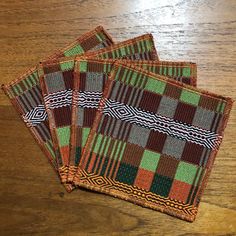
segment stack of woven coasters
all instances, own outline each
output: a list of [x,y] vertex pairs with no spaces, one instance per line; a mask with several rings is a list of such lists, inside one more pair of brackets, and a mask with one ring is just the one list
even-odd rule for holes
[[[71,114],[72,95],[73,83],[73,77],[72,73],[74,68],[75,58],[71,58],[69,59],[63,59],[59,61],[43,62],[39,70],[42,92],[45,105],[49,118],[50,128],[53,142],[56,153],[57,161],[59,165],[59,170],[62,182],[66,184],[69,167],[69,157]],[[155,50],[152,36],[148,34],[117,44],[108,48],[102,49],[84,55],[100,58],[121,58],[123,57],[135,59],[146,58],[155,60],[158,57]],[[96,79],[91,77],[91,80]]]
[[[7,96],[8,96],[12,104],[17,111],[24,122],[29,129],[34,138],[48,159],[50,163],[57,172],[58,166],[50,132],[49,127],[48,115],[45,110],[45,107],[43,103],[42,94],[40,86],[37,65],[30,69],[8,84],[2,86],[2,88]],[[71,43],[62,49],[57,51],[44,59],[45,61],[56,60],[62,57],[81,55],[85,53],[90,50],[92,51],[98,49],[115,44],[109,34],[105,31],[103,27],[99,26],[93,30],[81,36],[72,43]],[[65,185],[67,190],[71,192],[71,185]]]
[[160,61],[155,48],[152,35],[147,34],[116,44],[101,26],[81,37],[74,43],[44,60],[38,65],[16,80],[7,85],[3,85],[3,89],[8,96],[57,172],[65,188],[70,192],[76,187],[83,187],[129,201],[139,205],[163,212],[191,222],[195,219],[202,194],[207,182],[217,152],[221,143],[233,101],[229,98],[196,88],[197,76],[197,67],[195,63],[185,62]]

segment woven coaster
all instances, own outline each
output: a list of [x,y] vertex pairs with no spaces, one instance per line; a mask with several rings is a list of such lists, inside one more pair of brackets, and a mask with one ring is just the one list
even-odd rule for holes
[[125,63],[118,62],[114,65],[99,106],[97,114],[79,163],[79,168],[74,180],[77,185],[114,196],[131,202],[169,214],[188,221],[194,221],[202,193],[204,189],[224,132],[232,105],[232,99],[210,93],[146,71]]
[[[48,122],[48,118],[43,104],[42,99],[41,91],[39,83],[39,78],[37,72],[37,67],[35,66],[26,72],[18,78],[8,84],[2,86],[2,88],[21,117],[28,128],[53,167],[57,171],[57,165],[53,148]],[[110,45],[113,43],[112,39],[102,27],[98,25],[98,27],[91,31],[85,34],[80,37],[74,42],[70,44],[65,48],[56,52],[52,55],[46,58],[45,60],[50,60],[58,58],[58,57],[75,55],[82,54],[87,51],[96,49]],[[68,185],[68,191],[70,188]]]
[[[115,61],[116,60],[104,59],[106,60],[98,59],[88,59],[78,59],[75,64],[74,75],[74,83],[73,100],[72,115],[71,138],[70,161],[70,170],[68,176],[68,181],[72,182],[79,162],[82,150],[86,142],[96,114],[97,108],[109,74]],[[165,75],[173,79],[184,82],[191,85],[196,85],[197,67],[195,63],[187,62],[150,61],[139,60],[137,61],[125,60],[126,63],[135,65],[139,67],[143,68],[156,74]]]
[[[63,59],[62,61],[56,62],[48,62],[41,64],[40,77],[42,91],[44,102],[49,118],[49,122],[54,148],[56,152],[56,158],[58,159],[59,171],[63,183],[67,182],[67,179],[69,167],[70,134],[71,120],[71,114],[73,79],[74,59]],[[107,55],[115,58],[121,56],[130,57],[139,59],[143,55],[150,55],[150,58],[156,59],[157,55],[155,54],[153,38],[150,34],[147,34],[118,44],[115,46],[114,53]],[[98,50],[99,54],[99,57],[107,57],[106,50]],[[140,52],[136,50],[137,45],[145,45],[145,47],[140,48]],[[115,52],[120,50],[124,53],[122,55],[115,53]],[[94,57],[96,57],[96,52],[93,52]],[[112,47],[108,47],[108,51],[110,51]]]

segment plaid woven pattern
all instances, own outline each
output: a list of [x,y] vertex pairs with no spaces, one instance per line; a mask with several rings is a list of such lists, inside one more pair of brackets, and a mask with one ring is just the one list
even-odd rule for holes
[[[65,60],[61,62],[49,63],[42,64],[42,73],[40,77],[43,96],[47,112],[49,116],[51,134],[57,158],[58,158],[59,170],[62,182],[65,183],[67,180],[69,160],[70,140],[71,113],[72,97],[72,90],[73,86],[72,84],[73,78],[74,60]],[[131,50],[125,50],[123,56],[129,57],[133,59],[139,59],[142,55],[150,53],[150,58],[156,58],[156,53],[152,51],[154,43],[152,37],[149,35],[144,35],[131,40],[126,41],[116,45],[114,50],[119,50],[119,48],[128,48]],[[138,44],[148,45],[139,49],[142,51],[136,51],[135,49]],[[98,49],[98,57],[106,56],[106,50],[102,50],[102,55]],[[108,54],[113,58],[119,57],[119,53]],[[94,57],[96,57],[96,51],[92,52]],[[112,47],[108,47],[108,51],[110,51]]]
[[127,40],[117,44],[111,46],[105,49],[101,49],[95,52],[90,52],[85,56],[89,57],[94,58],[94,57],[102,59],[120,58],[124,58],[134,60],[159,60],[158,55],[156,51],[152,34],[147,34],[131,39]]
[[[40,86],[39,83],[39,79],[37,71],[37,67],[34,67],[15,80],[8,84],[2,87],[6,94],[10,99],[15,108],[18,112],[30,131],[42,150],[43,151],[54,168],[57,170],[57,164],[55,159],[55,155],[54,151],[48,123],[48,118],[43,104]],[[74,55],[81,54],[89,50],[92,50],[110,45],[113,43],[110,37],[104,30],[101,26],[100,26],[85,34],[80,37],[74,42],[63,49],[56,52],[52,55],[46,58],[46,60],[53,59],[64,56],[69,56]]]
[[[71,137],[70,166],[71,171],[69,172],[68,181],[72,181],[74,175],[73,170],[76,171],[82,150],[85,144],[96,114],[97,108],[109,74],[115,61],[107,59],[103,60],[99,59],[78,59],[76,62],[74,71],[75,71],[74,83],[72,115]],[[195,63],[187,62],[150,61],[140,60],[126,60],[125,63],[132,63],[132,64],[157,74],[168,76],[176,80],[184,82],[187,84],[196,85],[197,68]],[[155,101],[151,102],[155,107]]]
[[206,92],[151,73],[133,66],[116,62],[113,67],[110,78],[107,83],[96,117],[80,160],[78,171],[74,180],[78,185],[130,201],[140,205],[158,210],[189,221],[194,221],[202,193],[205,186],[217,152],[219,148],[232,104],[231,99]]

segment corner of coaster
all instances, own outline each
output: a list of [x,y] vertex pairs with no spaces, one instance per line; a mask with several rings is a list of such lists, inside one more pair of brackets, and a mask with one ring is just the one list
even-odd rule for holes
[[66,183],[67,181],[67,179],[69,168],[68,166],[63,166],[58,169],[61,180],[62,183]]
[[75,166],[69,166],[69,169],[67,178],[67,182],[73,182],[74,177],[77,171],[77,167]]
[[75,188],[75,186],[71,184],[65,183],[63,185],[68,193],[71,193]]

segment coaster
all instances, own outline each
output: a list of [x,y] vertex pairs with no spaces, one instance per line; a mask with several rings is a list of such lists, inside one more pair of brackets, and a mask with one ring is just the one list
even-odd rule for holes
[[191,222],[195,219],[198,210],[198,206],[217,152],[222,139],[232,105],[232,100],[215,94],[186,85],[165,77],[156,75],[126,63],[118,62],[114,64],[102,98],[89,136],[79,163],[79,168],[74,180],[77,185],[129,201],[139,205],[157,210]]
[[[105,59],[106,60],[98,59],[88,59],[78,59],[75,64],[74,73],[74,83],[73,100],[72,115],[71,138],[70,161],[70,170],[68,176],[68,181],[72,182],[79,162],[82,150],[83,149],[94,120],[99,102],[101,98],[109,73],[110,73],[115,60]],[[196,63],[186,62],[151,61],[141,60],[132,61],[130,60],[123,61],[124,62],[138,66],[159,75],[165,75],[173,79],[184,82],[184,83],[196,86],[197,68]]]
[[[63,183],[67,182],[67,178],[69,167],[69,160],[70,138],[71,116],[72,95],[73,83],[73,79],[74,59],[64,59],[59,62],[48,62],[41,64],[40,77],[41,85],[44,102],[49,118],[49,122],[54,148],[56,152],[56,157],[58,160],[60,177]],[[132,56],[133,59],[142,57],[141,55],[150,55],[151,58],[156,58],[153,39],[151,35],[147,34],[115,45],[114,53],[108,55],[115,57],[121,56],[115,52],[120,50],[124,53],[122,56],[126,55],[127,57]],[[98,49],[99,57],[107,57],[106,50],[99,50]],[[139,45],[147,45],[139,49],[142,51],[131,50],[131,48],[136,48]],[[92,53],[96,58],[96,51]],[[112,47],[108,47],[108,51],[110,51]],[[134,53],[135,57],[131,55]]]
[[[8,84],[2,86],[2,88],[21,117],[28,128],[53,167],[57,172],[57,165],[54,152],[48,123],[48,119],[42,100],[41,90],[39,84],[39,80],[37,72],[37,67],[35,66],[26,72],[18,78]],[[82,54],[86,51],[108,46],[112,44],[113,42],[111,38],[105,30],[100,26],[91,31],[85,34],[80,37],[74,42],[70,44],[65,48],[56,52],[52,55],[46,58],[46,60],[50,60],[58,58],[58,57],[75,55]]]

